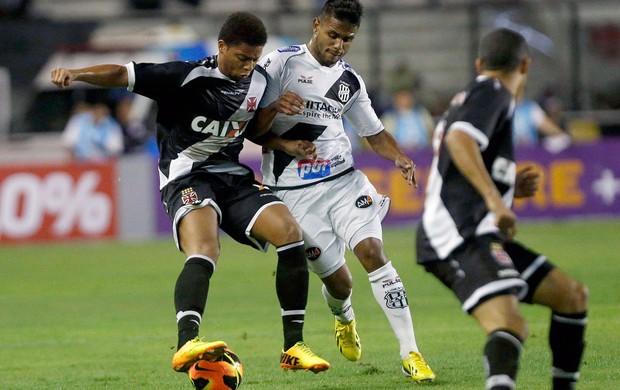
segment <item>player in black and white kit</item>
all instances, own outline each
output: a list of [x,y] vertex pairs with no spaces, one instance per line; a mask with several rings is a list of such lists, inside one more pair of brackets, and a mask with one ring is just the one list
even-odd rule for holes
[[285,47],[268,54],[260,62],[268,76],[268,86],[260,106],[271,105],[284,90],[294,92],[305,101],[303,114],[289,116],[277,114],[267,135],[255,142],[268,146],[273,133],[285,139],[301,139],[311,141],[317,146],[318,158],[297,158],[273,149],[264,154],[262,168],[263,180],[289,207],[304,231],[309,268],[321,278],[323,295],[335,318],[336,343],[341,353],[352,362],[361,358],[361,344],[357,333],[354,311],[351,305],[352,277],[344,257],[346,247],[353,251],[367,272],[374,297],[383,310],[398,340],[404,375],[418,382],[431,381],[436,377],[419,352],[405,289],[400,277],[383,249],[381,221],[389,209],[389,198],[378,193],[365,175],[355,168],[351,145],[343,126],[343,118],[348,119],[360,136],[365,137],[375,152],[393,162],[410,185],[415,183],[414,165],[383,126],[373,109],[363,79],[341,58],[347,53],[360,25],[362,7],[357,0],[326,1],[320,15],[313,21],[313,35],[308,44]]
[[[206,302],[210,279],[220,255],[218,226],[239,242],[265,251],[269,242],[277,247],[276,289],[281,307],[284,335],[283,360],[288,360],[290,369],[303,369],[317,372],[329,369],[329,363],[315,355],[303,342],[303,328],[309,278],[305,260],[302,231],[285,205],[269,190],[257,183],[251,170],[238,162],[244,135],[263,95],[266,85],[266,74],[262,67],[256,65],[267,39],[265,27],[260,19],[250,13],[236,12],[227,19],[218,35],[218,53],[197,62],[131,63],[124,65],[103,65],[71,70],[59,68],[52,71],[52,81],[63,89],[75,80],[105,87],[125,87],[130,91],[153,99],[158,103],[157,127],[160,185],[162,201],[173,223],[174,238],[178,247],[188,257],[176,283],[174,298],[178,328],[178,349],[173,358],[173,370],[186,372],[193,362],[202,358],[214,359],[227,347],[223,341],[203,342],[197,337]],[[300,113],[302,101],[294,94],[284,93],[267,109],[287,115]],[[284,151],[302,157],[313,157],[314,147],[309,141],[282,141],[280,145]]]
[[527,336],[527,325],[518,308],[519,301],[544,305],[552,310],[549,341],[553,357],[553,390],[573,389],[579,376],[579,368],[584,347],[584,333],[587,320],[587,289],[553,265],[543,256],[514,241],[516,216],[511,209],[513,198],[533,196],[538,187],[541,174],[529,166],[517,168],[514,158],[512,136],[512,119],[517,91],[523,88],[531,62],[525,40],[518,33],[505,29],[497,29],[485,36],[481,42],[476,67],[479,74],[466,90],[457,94],[435,131],[433,143],[435,155],[430,172],[422,220],[417,232],[417,260],[456,294],[462,305],[462,310],[472,315],[480,324],[487,336],[484,354],[487,371],[486,389],[515,389],[521,347]]

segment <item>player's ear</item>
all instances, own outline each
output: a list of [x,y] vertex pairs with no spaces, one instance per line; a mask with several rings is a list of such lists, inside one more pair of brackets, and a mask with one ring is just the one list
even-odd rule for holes
[[519,68],[520,73],[522,74],[526,74],[528,73],[531,62],[531,58],[527,57],[529,58],[524,58],[521,62]]
[[477,58],[475,62],[476,73],[477,72],[479,75],[484,70],[482,60],[479,58]]
[[218,40],[218,51],[219,53],[223,53],[225,50],[227,46],[225,42],[222,40]]
[[314,18],[313,21],[313,36],[317,36],[318,35],[318,31],[320,26],[320,22],[319,18]]

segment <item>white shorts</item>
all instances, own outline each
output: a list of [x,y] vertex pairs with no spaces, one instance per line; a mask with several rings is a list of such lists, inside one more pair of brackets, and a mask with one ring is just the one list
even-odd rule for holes
[[[387,196],[378,193],[365,175],[359,169],[334,180],[320,183],[300,189],[274,191],[279,198],[285,202],[304,231],[305,248],[310,270],[322,278],[329,276],[343,265],[345,261],[344,256],[346,247],[350,249],[364,238],[371,237],[382,239],[380,225],[378,229],[365,229],[363,234],[367,237],[356,236],[359,230],[376,219],[382,220],[389,210],[390,200]],[[355,235],[355,243],[351,242]]]

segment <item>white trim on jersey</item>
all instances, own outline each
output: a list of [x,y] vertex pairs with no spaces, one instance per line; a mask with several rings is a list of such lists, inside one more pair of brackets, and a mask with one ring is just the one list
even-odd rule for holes
[[[430,244],[437,253],[440,259],[446,259],[452,250],[464,242],[463,238],[459,233],[455,222],[439,196],[429,196],[426,201],[425,208],[422,218],[422,223]],[[427,194],[438,194],[442,186],[442,178],[437,169],[437,158],[432,163],[431,173],[428,182]]]
[[204,77],[217,78],[232,81],[234,81],[220,72],[218,67],[214,69],[212,68],[200,67],[196,67],[186,77],[181,85],[181,87],[190,82],[200,77]]
[[469,135],[476,140],[480,147],[481,151],[485,151],[489,143],[489,139],[487,135],[483,132],[475,127],[471,123],[462,121],[456,121],[450,125],[449,130],[452,131],[452,130],[461,131]]
[[129,63],[125,65],[128,75],[128,84],[127,89],[129,92],[133,92],[133,87],[134,89],[136,79],[135,74],[134,64],[133,62],[129,62]]
[[499,232],[499,228],[495,224],[495,213],[488,212],[485,216],[480,222],[476,228],[475,233],[477,237],[482,235],[495,233]]
[[180,153],[178,158],[171,161],[169,167],[169,172],[167,177],[160,171],[160,190],[164,188],[168,183],[170,179],[173,179],[183,175],[184,174],[190,172],[194,161],[189,158],[182,153]]

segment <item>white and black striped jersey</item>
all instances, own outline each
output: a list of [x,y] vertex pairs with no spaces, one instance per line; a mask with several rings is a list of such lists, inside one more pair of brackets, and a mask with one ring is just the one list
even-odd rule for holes
[[221,73],[217,64],[217,56],[212,56],[196,62],[171,62],[158,64],[144,63],[130,63],[126,65],[129,77],[128,90],[155,100],[158,104],[157,121],[157,138],[160,155],[159,163],[160,189],[164,187],[168,182],[200,168],[215,172],[223,172],[233,174],[247,174],[248,170],[238,164],[239,154],[243,146],[243,135],[247,124],[254,115],[266,87],[266,79],[263,69],[257,66],[250,76],[239,81],[234,81]]
[[298,188],[333,178],[352,170],[354,165],[351,144],[344,130],[343,117],[349,121],[360,136],[371,136],[381,131],[383,127],[372,107],[363,79],[342,59],[331,67],[322,66],[310,53],[305,45],[283,47],[266,55],[259,63],[265,70],[268,76],[268,85],[260,106],[265,107],[287,91],[292,91],[304,98],[305,106],[303,114],[291,116],[277,114],[270,131],[287,139],[301,139],[314,142],[317,148],[318,156],[316,160],[300,160],[279,151],[271,151],[263,156],[262,166],[263,182],[273,189]]
[[417,256],[420,263],[447,258],[453,250],[466,241],[476,236],[498,232],[498,228],[494,225],[494,216],[487,208],[483,199],[456,167],[442,139],[450,131],[464,131],[477,141],[486,167],[505,202],[508,206],[512,206],[516,173],[512,140],[512,119],[515,103],[513,96],[497,79],[479,76],[467,89],[454,97],[449,108],[436,127],[433,139],[434,156],[429,175],[423,214],[417,234]]

